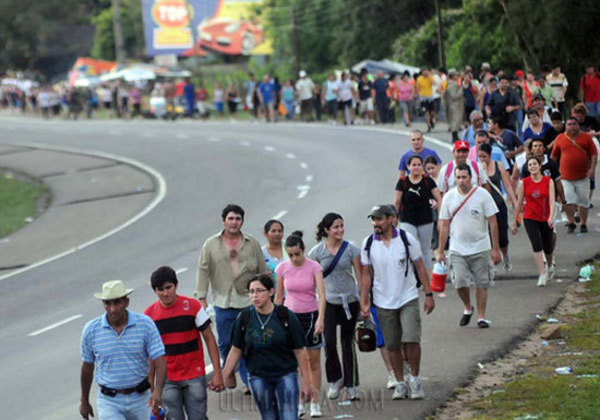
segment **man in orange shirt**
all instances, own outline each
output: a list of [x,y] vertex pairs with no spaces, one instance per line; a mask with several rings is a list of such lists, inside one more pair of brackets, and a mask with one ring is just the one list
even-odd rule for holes
[[568,220],[568,232],[573,233],[576,227],[574,215],[574,210],[577,205],[581,223],[580,228],[581,233],[588,233],[587,222],[589,199],[590,179],[594,177],[598,152],[590,136],[586,133],[580,131],[579,122],[574,116],[567,119],[565,133],[559,134],[556,138],[551,157],[558,161],[566,201],[565,210]]

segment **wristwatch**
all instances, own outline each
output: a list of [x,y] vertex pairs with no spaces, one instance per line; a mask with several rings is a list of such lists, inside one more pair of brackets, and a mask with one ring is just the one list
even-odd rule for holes
[[428,292],[430,293],[425,293],[425,296],[428,297],[433,297],[433,292]]

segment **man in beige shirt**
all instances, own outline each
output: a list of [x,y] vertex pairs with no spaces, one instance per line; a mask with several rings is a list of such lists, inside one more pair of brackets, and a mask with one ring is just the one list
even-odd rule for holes
[[[206,298],[210,284],[212,301],[215,311],[215,317],[218,336],[218,345],[222,360],[225,361],[230,349],[230,335],[233,324],[239,312],[250,305],[247,289],[247,282],[253,275],[266,272],[266,266],[260,243],[254,238],[241,232],[245,211],[239,205],[229,204],[222,210],[222,218],[223,230],[205,241],[200,254],[198,265],[197,284],[195,295],[206,309],[207,305]],[[244,392],[249,392],[247,374],[244,362],[242,358],[239,368],[240,376],[244,385]]]

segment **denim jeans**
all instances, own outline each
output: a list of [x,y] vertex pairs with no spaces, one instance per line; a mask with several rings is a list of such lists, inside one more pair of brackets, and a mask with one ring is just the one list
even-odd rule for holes
[[600,101],[598,102],[586,102],[585,104],[589,115],[596,118],[600,117]]
[[150,396],[150,392],[139,393],[135,392],[127,395],[121,394],[117,394],[113,397],[102,394],[99,390],[97,399],[98,417],[99,420],[149,420],[151,412],[147,404]]
[[207,420],[207,389],[205,375],[194,379],[179,381],[166,381],[163,391],[163,403],[166,408],[166,420],[185,420],[184,408],[188,419],[193,420]]
[[253,397],[261,414],[262,420],[298,420],[298,414],[299,392],[298,373],[296,371],[282,376],[271,378],[265,378],[249,376],[249,382]]
[[[241,309],[231,308],[225,308],[215,307],[215,315],[218,338],[218,346],[222,361],[223,366],[224,365],[231,346],[230,340],[232,328],[235,320]],[[245,361],[242,357],[239,362],[239,373],[244,386],[248,386],[248,375],[245,364]]]

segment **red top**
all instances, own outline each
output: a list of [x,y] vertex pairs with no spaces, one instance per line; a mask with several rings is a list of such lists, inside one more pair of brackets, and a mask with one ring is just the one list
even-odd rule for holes
[[170,307],[163,307],[158,300],[143,312],[154,321],[160,333],[165,346],[167,367],[167,378],[171,381],[179,381],[197,378],[205,375],[205,368],[202,342],[199,332],[206,328],[210,328],[210,318],[198,300],[184,296],[178,296],[175,304]]
[[590,167],[590,157],[594,156],[598,153],[591,137],[586,132],[581,132],[574,140],[585,152],[573,144],[573,143],[566,133],[561,133],[556,137],[555,144],[552,150],[552,158],[559,161],[559,169],[561,174],[561,178],[566,180],[573,181],[582,179],[587,176],[587,172]]
[[580,88],[585,91],[585,95],[584,102],[600,102],[600,77],[596,71],[591,77],[586,73],[581,79],[580,84]]
[[524,219],[536,220],[537,221],[546,222],[550,215],[549,185],[551,181],[551,177],[543,176],[539,182],[535,182],[530,176],[523,179],[524,195],[525,199],[524,214]]

